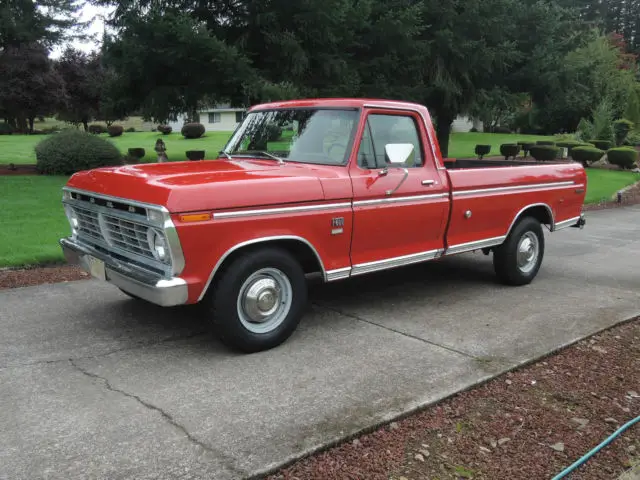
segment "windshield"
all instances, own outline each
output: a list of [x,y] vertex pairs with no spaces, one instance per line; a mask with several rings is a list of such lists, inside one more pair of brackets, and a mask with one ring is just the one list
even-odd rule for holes
[[288,162],[297,162],[327,165],[343,165],[347,162],[349,149],[358,119],[359,112],[355,110],[323,109],[299,109],[295,108],[250,112],[229,141],[222,153],[234,156],[262,156],[268,158],[278,157]]

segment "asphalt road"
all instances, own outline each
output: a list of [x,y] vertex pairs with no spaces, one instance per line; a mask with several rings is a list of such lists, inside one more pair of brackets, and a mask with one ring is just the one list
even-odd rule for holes
[[241,478],[268,470],[313,449],[442,398],[584,336],[640,313],[640,207],[588,213],[586,229],[570,229],[549,235],[544,265],[536,281],[528,287],[512,288],[496,285],[490,258],[477,253],[314,288],[311,309],[297,332],[280,348],[249,356],[231,353],[207,333],[191,308],[164,309],[138,304],[112,287],[93,280],[0,291],[0,479],[112,479]]

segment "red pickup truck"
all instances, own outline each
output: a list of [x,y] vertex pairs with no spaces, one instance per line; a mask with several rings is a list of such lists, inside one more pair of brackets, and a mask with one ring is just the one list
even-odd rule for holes
[[71,236],[59,240],[68,262],[78,263],[95,277],[112,283],[130,296],[164,306],[202,303],[204,315],[227,345],[249,353],[271,348],[285,341],[299,325],[307,303],[307,274],[318,272],[327,283],[474,250],[492,253],[497,279],[512,286],[531,283],[540,268],[545,248],[543,225],[553,232],[566,227],[584,227],[582,210],[587,180],[582,164],[563,160],[548,162],[472,160],[443,160],[427,108],[417,104],[394,101],[358,99],[318,99],[254,105],[215,160],[120,166],[77,172],[63,189],[63,203],[71,228]]

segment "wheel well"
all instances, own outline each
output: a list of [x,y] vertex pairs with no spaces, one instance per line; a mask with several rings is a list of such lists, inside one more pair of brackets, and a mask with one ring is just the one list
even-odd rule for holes
[[554,224],[553,217],[551,210],[547,205],[535,205],[527,207],[518,213],[511,226],[508,233],[510,232],[517,222],[526,217],[531,217],[536,219],[542,224],[547,226],[550,230],[552,229]]
[[223,261],[214,274],[214,276],[226,266],[232,262],[239,256],[248,252],[255,251],[265,247],[279,247],[293,255],[299,262],[305,274],[320,272],[325,273],[319,258],[312,247],[301,240],[293,239],[275,239],[273,240],[267,240],[255,243],[249,244],[232,251]]

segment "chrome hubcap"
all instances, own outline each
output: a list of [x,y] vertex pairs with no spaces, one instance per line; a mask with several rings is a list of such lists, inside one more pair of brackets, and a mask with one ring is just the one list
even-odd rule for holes
[[539,241],[537,236],[532,232],[527,232],[521,239],[518,245],[517,256],[517,260],[518,268],[524,273],[530,272],[535,266],[537,262],[539,254]]
[[274,268],[266,268],[253,273],[244,283],[240,290],[237,303],[238,315],[243,326],[254,333],[266,333],[275,329],[284,321],[291,307],[292,299],[292,289],[290,281],[282,271]]

